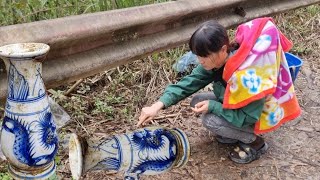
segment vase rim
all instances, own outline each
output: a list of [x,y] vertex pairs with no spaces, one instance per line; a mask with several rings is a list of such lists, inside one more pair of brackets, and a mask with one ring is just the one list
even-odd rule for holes
[[72,133],[71,135],[70,133],[69,146],[69,160],[70,168],[72,176],[74,179],[78,179],[82,176],[83,164],[83,155],[84,157],[82,146],[78,135],[74,133]]
[[0,56],[10,58],[29,58],[41,56],[45,54],[49,51],[50,47],[49,45],[42,43],[16,43],[14,44],[10,44],[3,46],[0,47]]

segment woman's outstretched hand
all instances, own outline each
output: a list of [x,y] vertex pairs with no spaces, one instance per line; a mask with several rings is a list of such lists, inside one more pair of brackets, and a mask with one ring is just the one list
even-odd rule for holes
[[196,104],[194,108],[192,107],[191,107],[193,111],[197,113],[201,113],[203,114],[208,112],[209,106],[209,100],[204,100],[206,101],[202,101]]
[[161,102],[159,101],[155,103],[151,106],[150,107],[146,107],[142,108],[138,123],[137,124],[138,127],[142,125],[144,125],[148,122],[152,120],[164,106],[165,105]]

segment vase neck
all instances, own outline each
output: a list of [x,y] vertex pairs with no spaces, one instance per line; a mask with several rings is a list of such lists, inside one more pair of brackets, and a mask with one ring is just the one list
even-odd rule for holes
[[8,98],[12,100],[19,100],[17,101],[35,99],[33,98],[42,97],[45,93],[45,89],[42,77],[42,63],[33,60],[27,59],[26,60],[22,59],[4,59],[8,75]]

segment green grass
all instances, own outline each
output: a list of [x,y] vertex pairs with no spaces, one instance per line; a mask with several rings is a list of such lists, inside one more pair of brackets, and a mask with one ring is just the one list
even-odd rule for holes
[[319,34],[317,29],[319,29],[320,9],[320,4],[314,5],[288,12],[283,13],[275,17],[275,19],[279,28],[294,44],[293,49],[292,47],[291,52],[297,55],[309,55],[313,53],[319,46],[319,42],[318,38]]
[[125,8],[129,7],[138,6],[149,4],[159,3],[169,1],[167,0],[2,0],[0,3],[0,26],[16,24],[37,21],[41,20],[58,18],[67,16],[104,11],[115,9]]
[[13,180],[13,178],[7,173],[9,172],[4,172],[6,173],[0,173],[0,179],[3,180]]
[[[0,169],[0,180],[13,180],[13,179],[9,174],[7,171],[8,171],[7,168],[7,166],[2,166]],[[3,162],[5,161],[0,161]]]

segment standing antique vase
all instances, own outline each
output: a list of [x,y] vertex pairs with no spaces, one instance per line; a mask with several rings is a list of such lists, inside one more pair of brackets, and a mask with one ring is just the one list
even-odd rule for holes
[[188,161],[190,154],[190,147],[188,139],[184,132],[179,129],[172,129],[161,127],[147,127],[130,133],[116,135],[112,137],[99,140],[88,139],[86,140],[79,137],[75,134],[72,134],[69,143],[69,159],[71,172],[74,179],[79,179],[84,174],[89,171],[96,170],[103,170],[107,173],[125,172],[125,179],[139,179],[139,175],[153,175],[163,173],[175,168],[179,168],[185,165]]
[[17,44],[12,44],[0,47],[0,57],[4,60],[8,76],[8,90],[4,116],[1,134],[1,144],[2,150],[9,162],[9,172],[14,179],[46,179],[55,175],[55,168],[54,157],[58,148],[58,140],[52,114],[50,109],[46,92],[42,77],[42,62],[50,48],[48,45],[40,43],[21,43]]

